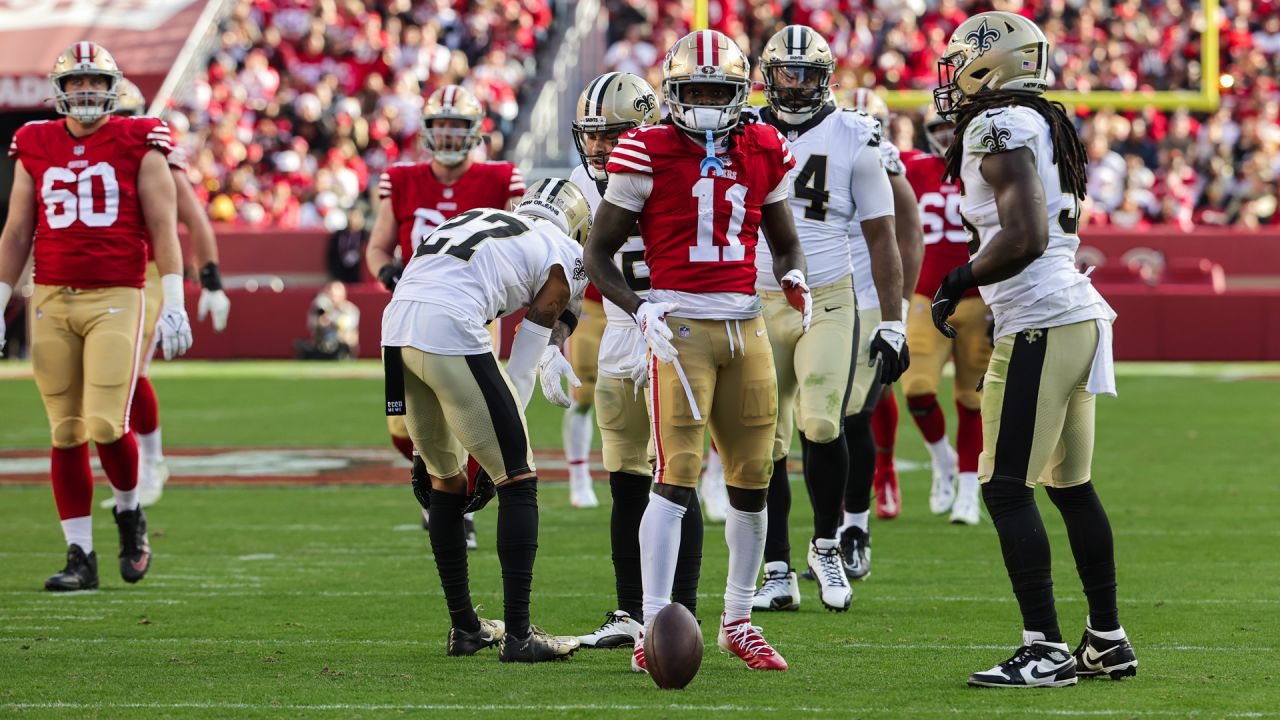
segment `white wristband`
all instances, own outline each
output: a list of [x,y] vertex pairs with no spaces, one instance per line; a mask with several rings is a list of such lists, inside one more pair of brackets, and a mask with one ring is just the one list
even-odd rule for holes
[[185,304],[184,299],[184,286],[183,277],[179,274],[166,274],[161,277],[161,282],[163,294],[163,300],[162,307],[170,307],[183,308]]
[[2,313],[12,296],[13,288],[8,283],[0,282],[0,313]]

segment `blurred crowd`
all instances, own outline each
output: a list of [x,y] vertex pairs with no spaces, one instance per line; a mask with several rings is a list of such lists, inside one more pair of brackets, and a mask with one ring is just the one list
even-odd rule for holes
[[[954,28],[971,14],[994,9],[1021,13],[1037,21],[1053,46],[1051,64],[1055,87],[1079,91],[1199,90],[1201,83],[1200,53],[1204,16],[1197,0],[709,0],[709,25],[735,39],[755,61],[771,34],[791,23],[810,25],[828,40],[837,59],[836,93],[843,103],[859,87],[926,90],[936,86],[936,61]],[[1155,223],[1171,223],[1188,230],[1196,224],[1252,226],[1280,223],[1276,202],[1280,157],[1280,3],[1275,0],[1222,0],[1218,15],[1222,108],[1214,114],[1146,110],[1127,112],[1077,110],[1079,129],[1090,151],[1090,223],[1139,228]],[[664,51],[692,27],[692,3],[675,0],[607,0],[611,12],[606,69],[638,72],[659,88]],[[896,120],[892,136],[902,145],[925,149],[917,112]]]
[[474,92],[486,106],[486,155],[500,158],[519,112],[518,100],[526,79],[536,71],[536,55],[552,23],[550,0],[239,0],[221,27],[217,45],[204,71],[167,116],[190,153],[193,176],[213,220],[259,227],[319,227],[338,232],[347,226],[349,212],[365,201],[369,182],[392,162],[422,160],[426,155],[419,138],[424,99],[438,87],[459,82]]
[[[363,203],[370,178],[394,161],[426,159],[419,137],[424,98],[439,86],[459,82],[474,91],[487,108],[485,155],[500,158],[520,111],[519,100],[553,20],[550,0],[237,0],[207,67],[169,116],[192,155],[193,172],[213,219],[251,226],[346,228],[349,211]],[[809,24],[828,39],[839,63],[833,80],[843,101],[858,87],[927,90],[936,84],[935,61],[952,30],[969,14],[996,8],[1035,18],[1051,41],[1054,84],[1069,90],[1194,90],[1200,87],[1200,37],[1204,19],[1197,0],[709,0],[709,24],[736,39],[755,60],[769,36],[788,23]],[[1280,151],[1280,0],[1223,0],[1217,19],[1220,33],[1223,108],[1212,114],[1149,110],[1076,112],[1090,155],[1091,223],[1140,228],[1156,223],[1257,226],[1280,223],[1276,202]],[[691,27],[693,3],[686,0],[607,0],[606,70],[633,71],[660,88],[662,56]],[[924,147],[917,113],[896,119],[892,134],[900,144]]]

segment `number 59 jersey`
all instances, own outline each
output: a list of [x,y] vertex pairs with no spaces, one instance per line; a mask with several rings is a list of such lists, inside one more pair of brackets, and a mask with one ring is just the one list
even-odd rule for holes
[[755,263],[762,206],[780,190],[785,198],[785,177],[795,163],[788,145],[773,127],[755,122],[744,124],[731,139],[729,149],[716,154],[724,169],[716,176],[708,167],[706,148],[672,125],[642,126],[622,135],[605,168],[610,174],[610,189],[605,196],[612,202],[615,196],[613,186],[620,176],[639,177],[649,187],[647,197],[620,199],[623,206],[638,213],[653,297],[679,301],[682,309],[672,314],[683,317],[719,317],[713,300],[700,309],[698,299],[687,295],[726,294],[755,295]]
[[173,148],[168,126],[155,118],[111,116],[98,130],[83,138],[72,137],[64,120],[31,122],[18,129],[8,151],[32,177],[36,193],[37,217],[34,245],[34,279],[37,284],[83,288],[144,287],[149,236],[136,183],[144,155],[154,149],[168,157]]
[[479,209],[464,212],[443,225],[420,244],[406,268],[383,315],[382,346],[413,347],[426,352],[447,355],[473,355],[492,351],[490,336],[485,326],[490,322],[527,306],[546,282],[553,266],[560,265],[570,285],[572,298],[582,294],[588,282],[582,260],[582,248],[549,221],[501,210]]
[[[809,121],[788,133],[787,139],[795,158],[795,164],[789,173],[791,209],[808,268],[807,280],[810,287],[821,287],[851,274],[851,235],[860,235],[859,220],[893,213],[892,205],[875,208],[871,215],[863,216],[859,213],[873,208],[859,208],[855,199],[866,190],[866,179],[857,177],[858,160],[865,153],[878,160],[881,146],[881,134],[876,120],[859,111],[839,110],[830,104]],[[774,273],[771,254],[762,252],[756,255],[757,285],[760,289],[777,292],[781,290]],[[771,118],[771,111],[762,110],[762,117]],[[884,172],[878,161],[875,168],[882,176]]]
[[1075,267],[1075,258],[1079,243],[1077,228],[1080,208],[1078,199],[1062,189],[1048,122],[1035,110],[1027,107],[1011,106],[987,111],[971,120],[959,142],[963,142],[961,215],[976,230],[968,248],[971,256],[980,255],[987,244],[1001,229],[994,191],[982,176],[981,163],[986,154],[1006,152],[1025,147],[1031,150],[1044,193],[1049,237],[1046,251],[1014,277],[979,288],[981,295],[992,310],[995,320],[995,338],[1028,329],[1054,327],[1090,319],[1112,319],[1115,315],[1085,275]]

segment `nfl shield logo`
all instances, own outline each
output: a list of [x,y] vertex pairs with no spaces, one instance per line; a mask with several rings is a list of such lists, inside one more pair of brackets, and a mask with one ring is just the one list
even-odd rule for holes
[[688,339],[691,335],[691,329],[687,326],[681,325],[678,330],[678,333],[681,338]]
[[77,156],[81,156],[84,154],[85,150],[84,146],[78,145],[73,148],[73,153]]
[[794,130],[790,130],[787,134],[787,140],[790,142],[794,142],[798,137],[798,133]]

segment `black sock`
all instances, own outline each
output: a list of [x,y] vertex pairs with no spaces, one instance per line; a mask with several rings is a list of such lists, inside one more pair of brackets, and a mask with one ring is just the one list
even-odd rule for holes
[[681,525],[681,537],[673,583],[672,600],[685,606],[692,614],[696,614],[698,588],[703,546],[703,517],[698,496],[694,493],[687,504]]
[[649,476],[616,472],[610,474],[609,480],[612,499],[611,536],[612,559],[614,568],[618,609],[628,613],[635,619],[642,622],[643,594],[640,559],[639,528],[649,497],[651,480]]
[[814,517],[814,538],[834,538],[841,522],[841,504],[844,498],[849,465],[848,449],[843,439],[838,437],[831,442],[823,444],[810,442],[802,436],[801,443],[806,450],[804,472],[806,484],[811,498]]
[[502,573],[504,594],[504,618],[507,632],[518,638],[529,636],[529,613],[531,586],[538,541],[538,509],[536,476],[525,480],[505,483],[498,487],[497,548]]
[[430,490],[429,531],[431,545],[453,627],[471,632],[479,630],[480,626],[469,594],[467,550],[463,514],[466,499],[464,495],[447,493],[437,489]]
[[870,425],[871,412],[861,412],[845,418],[845,426],[844,439],[848,453],[848,479],[845,487],[844,510],[850,513],[860,513],[869,511],[876,459],[876,448]]
[[765,562],[784,562],[790,565],[789,523],[788,517],[791,507],[791,492],[787,470],[787,457],[775,461],[767,495],[767,524],[764,557]]
[[1060,512],[1065,523],[1077,569],[1089,605],[1089,626],[1098,631],[1112,631],[1120,628],[1116,596],[1116,576],[1112,530],[1107,515],[1091,482],[1062,489],[1048,488],[1048,495]]
[[1046,532],[1035,502],[1034,491],[1021,480],[997,476],[982,486],[983,499],[998,533],[1007,571],[1023,617],[1024,630],[1042,632],[1048,642],[1062,642],[1054,604],[1051,570],[1051,552]]

